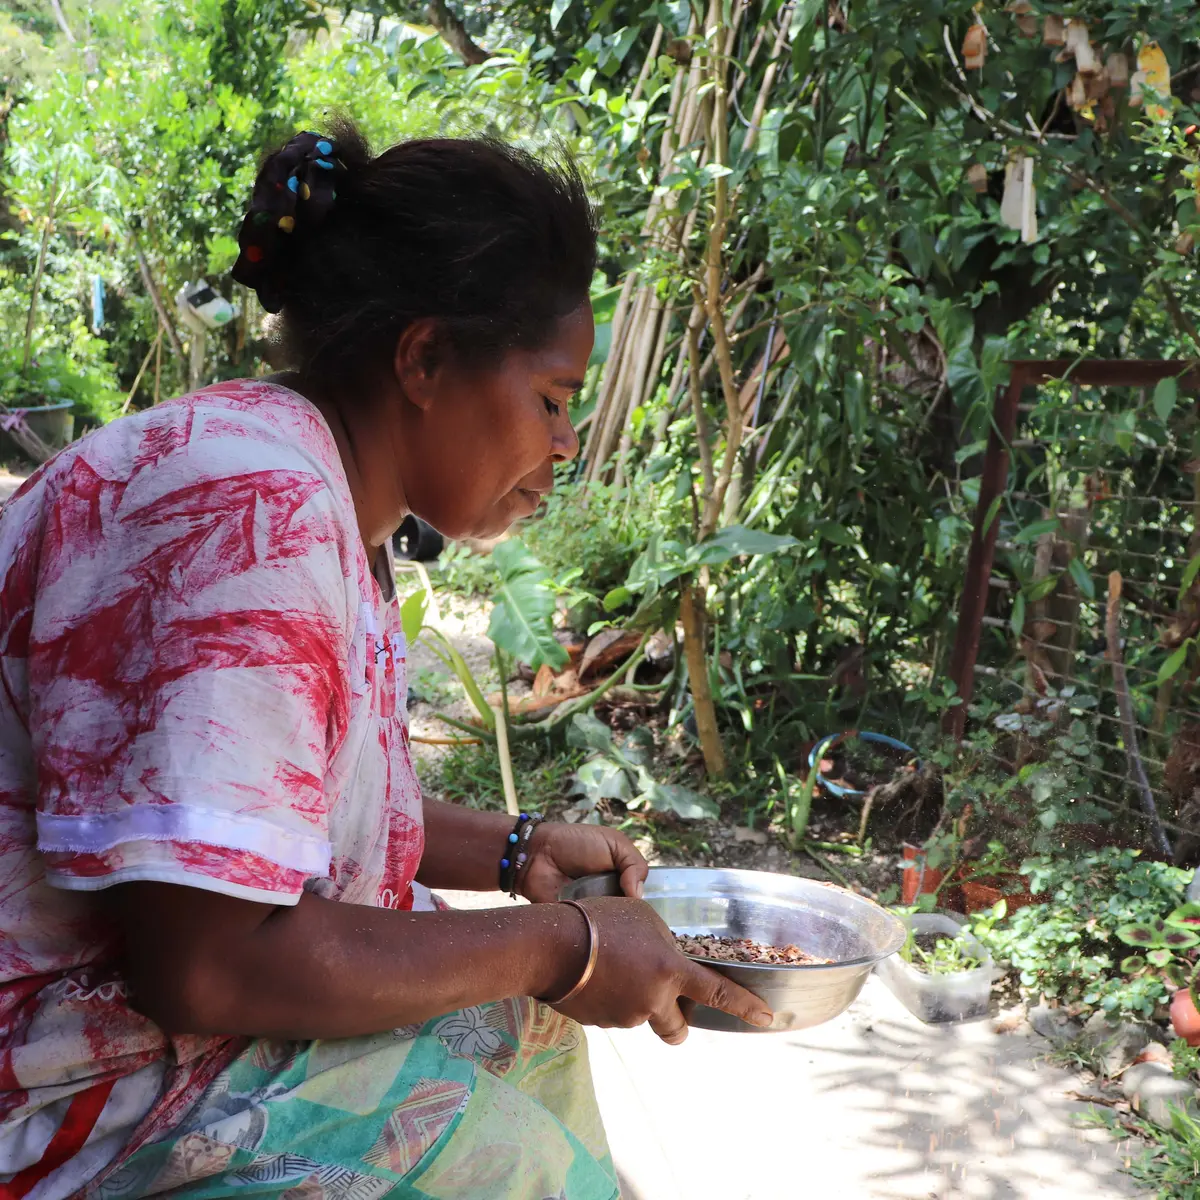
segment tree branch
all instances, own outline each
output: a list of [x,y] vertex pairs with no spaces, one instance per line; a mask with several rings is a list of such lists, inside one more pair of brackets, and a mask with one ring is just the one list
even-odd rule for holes
[[68,24],[59,0],[49,0],[58,25],[70,44],[74,45],[76,40]]
[[455,51],[466,65],[480,65],[491,57],[487,51],[474,42],[467,32],[463,20],[450,11],[446,0],[430,0],[426,12],[429,22],[438,32],[443,41]]

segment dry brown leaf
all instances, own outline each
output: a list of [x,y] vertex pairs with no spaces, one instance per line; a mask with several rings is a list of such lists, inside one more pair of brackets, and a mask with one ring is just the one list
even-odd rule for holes
[[547,664],[543,664],[536,673],[532,688],[532,694],[537,698],[543,697],[549,693],[554,682],[555,676],[553,669]]
[[1047,14],[1043,23],[1043,44],[1047,46],[1063,46],[1065,42],[1065,27],[1062,17],[1054,14]]
[[987,30],[982,24],[976,23],[969,27],[964,38],[961,51],[964,59],[964,67],[969,70],[982,68],[986,59],[987,51]]
[[602,630],[590,640],[579,664],[578,673],[580,680],[585,680],[590,676],[614,666],[630,656],[637,648],[642,638],[637,632],[615,629]]
[[1067,22],[1064,40],[1066,52],[1074,56],[1079,74],[1087,75],[1099,71],[1101,64],[1091,44],[1086,23],[1081,20],[1073,19]]
[[973,163],[967,168],[966,177],[975,192],[980,193],[986,192],[988,187],[988,177],[986,168],[980,163]]

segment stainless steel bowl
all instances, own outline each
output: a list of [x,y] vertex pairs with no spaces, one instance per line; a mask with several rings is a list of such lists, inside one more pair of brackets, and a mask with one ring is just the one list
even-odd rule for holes
[[[855,999],[876,963],[898,951],[907,933],[901,919],[872,902],[840,887],[804,878],[749,870],[653,867],[646,882],[643,895],[674,933],[748,938],[774,945],[793,943],[817,957],[833,959],[829,965],[782,966],[718,963],[696,958],[758,995],[772,1008],[776,1018],[769,1030],[761,1030],[719,1010],[697,1005],[688,1020],[695,1027],[736,1032],[764,1032],[803,1029],[823,1023],[842,1013]],[[618,876],[608,873],[575,880],[561,891],[561,900],[621,895]]]

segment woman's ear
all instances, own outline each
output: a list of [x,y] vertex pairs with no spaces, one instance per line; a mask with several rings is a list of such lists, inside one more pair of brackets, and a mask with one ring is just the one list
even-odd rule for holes
[[393,368],[396,380],[406,398],[416,407],[424,411],[429,409],[433,402],[439,364],[439,330],[436,321],[431,318],[423,318],[409,324],[398,337],[394,353]]

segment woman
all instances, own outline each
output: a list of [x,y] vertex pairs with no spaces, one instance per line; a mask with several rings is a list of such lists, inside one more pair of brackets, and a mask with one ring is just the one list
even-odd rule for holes
[[[0,1176],[2,1197],[263,1195],[609,1199],[617,1194],[577,1024],[650,1025],[669,1043],[686,1035],[681,997],[769,1023],[761,1001],[678,954],[668,929],[638,898],[647,867],[626,837],[605,828],[542,824],[421,801],[405,733],[404,654],[387,543],[410,511],[452,537],[494,535],[534,510],[578,445],[566,409],[593,347],[588,291],[596,256],[591,212],[578,175],[490,142],[447,140],[404,143],[375,158],[348,127],[329,138],[303,133],[267,160],[257,180],[234,274],[281,318],[291,371],[274,379],[221,384],[107,426],[48,462],[11,501],[0,523]],[[454,912],[431,903],[428,888],[493,889],[499,880],[535,903],[503,910]],[[627,898],[555,903],[566,880],[616,870]]]

